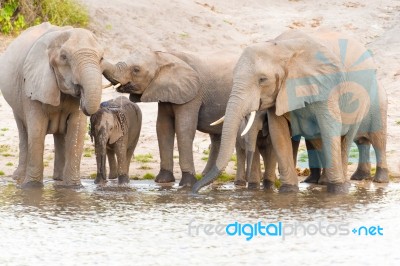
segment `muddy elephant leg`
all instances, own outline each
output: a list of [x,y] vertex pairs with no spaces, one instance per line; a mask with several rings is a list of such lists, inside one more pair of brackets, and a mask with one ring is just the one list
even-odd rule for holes
[[65,137],[65,141],[67,145],[65,145],[65,164],[63,172],[63,180],[61,184],[62,186],[73,187],[81,187],[80,174],[80,166],[84,143],[84,139],[86,132],[86,126],[87,120],[85,115],[81,111],[77,111],[69,115],[67,122],[67,131]]
[[109,173],[108,178],[111,179],[116,179],[118,176],[118,163],[116,159],[115,151],[111,149],[107,149],[106,154],[107,152],[107,157],[109,165]]
[[259,189],[260,187],[261,174],[260,157],[260,153],[258,149],[256,146],[252,161],[250,175],[245,177],[248,183],[248,189]]
[[120,184],[124,184],[129,183],[129,177],[127,171],[126,173],[127,166],[126,168],[127,162],[127,157],[126,159],[127,152],[125,144],[123,143],[123,139],[119,139],[115,144],[115,153],[117,158],[118,164],[117,170],[118,182]]
[[43,163],[44,143],[48,125],[48,120],[45,114],[41,112],[41,106],[35,106],[39,108],[32,108],[32,112],[30,112],[27,116],[28,148],[27,157],[27,164],[26,175],[24,180],[21,186],[23,188],[30,188],[43,187]]
[[202,173],[203,176],[208,173],[215,164],[218,156],[221,140],[221,135],[213,134],[208,134],[210,135],[211,145],[209,156],[205,167]]
[[155,182],[160,183],[165,183],[174,182],[175,178],[173,174],[173,156],[175,133],[175,128],[172,107],[170,103],[159,103],[158,107],[157,126],[156,124],[158,143],[159,147],[160,161],[160,170],[158,174],[155,179]]
[[179,160],[180,166],[182,173],[182,177],[179,186],[188,186],[190,187],[196,183],[194,162],[193,157],[193,142],[195,135],[197,127],[198,117],[198,110],[196,110],[194,106],[188,106],[184,105],[178,105],[174,106],[175,110],[175,128],[177,137],[177,141],[179,153]]
[[17,125],[19,137],[19,160],[17,168],[14,172],[12,176],[13,179],[18,181],[21,182],[24,180],[26,173],[27,162],[28,146],[28,137],[26,128],[24,125],[22,120],[20,119],[14,114],[14,115]]
[[318,150],[316,146],[314,145],[312,140],[306,140],[306,145],[308,156],[309,161],[310,175],[302,182],[307,183],[318,183],[319,180],[321,176],[321,162],[318,154]]
[[263,184],[263,188],[266,190],[270,190],[274,188],[275,186],[275,182],[277,178],[276,175],[276,165],[277,161],[275,153],[273,149],[270,137],[268,137],[266,141],[266,142],[265,146],[261,147],[259,147],[260,153],[263,158],[264,164]]
[[389,173],[387,165],[386,156],[386,129],[385,127],[382,131],[378,132],[374,132],[370,134],[370,137],[371,143],[375,151],[376,157],[376,171],[375,175],[373,179],[374,182],[382,183],[386,183],[389,182]]
[[279,190],[281,192],[298,192],[298,179],[292,154],[293,154],[290,132],[288,122],[285,117],[281,116],[276,116],[275,111],[275,107],[268,109],[268,119],[271,139],[278,163],[278,167],[280,175],[280,179],[282,184]]
[[371,175],[370,173],[371,169],[370,154],[369,156],[370,150],[370,145],[371,147],[369,140],[367,140],[363,138],[359,139],[358,138],[355,142],[358,148],[359,154],[359,160],[358,165],[356,170],[351,177],[351,180],[359,180],[370,179]]
[[235,177],[234,184],[237,186],[246,186],[245,170],[246,152],[244,148],[242,148],[239,138],[236,143],[236,147],[237,165],[236,175]]
[[65,162],[65,136],[62,134],[55,134],[53,135],[55,150],[54,166],[53,173],[53,179],[55,180],[62,181],[63,177],[63,173]]

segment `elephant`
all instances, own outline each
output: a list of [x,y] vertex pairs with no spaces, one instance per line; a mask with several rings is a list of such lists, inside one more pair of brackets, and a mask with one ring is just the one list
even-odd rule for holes
[[90,117],[90,137],[95,143],[95,148],[97,167],[97,173],[94,184],[104,184],[107,182],[106,173],[106,154],[108,159],[110,169],[109,172],[109,179],[113,179],[118,178],[118,184],[129,183],[129,165],[140,136],[142,120],[142,114],[138,105],[132,102],[124,96],[119,97],[102,103],[100,109]]
[[[234,148],[236,135],[243,117],[256,110],[267,110],[270,135],[277,158],[281,183],[280,192],[298,192],[298,180],[292,156],[292,147],[290,143],[290,136],[303,136],[307,139],[320,144],[322,160],[328,182],[326,191],[334,193],[348,193],[349,183],[346,178],[347,170],[347,161],[351,142],[358,136],[366,145],[361,149],[369,149],[369,143],[373,143],[377,156],[377,172],[373,180],[380,182],[388,182],[388,172],[386,158],[386,135],[387,97],[385,91],[376,79],[376,67],[369,51],[357,41],[341,33],[330,31],[319,31],[308,34],[298,30],[290,30],[283,33],[273,40],[253,45],[245,48],[234,69],[233,86],[226,110],[219,154],[210,172],[193,186],[192,190],[195,194],[203,187],[212,182],[226,165]],[[361,169],[367,168],[367,163]]]
[[210,170],[210,166],[215,162],[219,149],[222,125],[213,126],[209,125],[225,113],[227,103],[232,86],[232,74],[239,55],[228,51],[205,56],[181,52],[165,52],[146,50],[134,50],[127,59],[114,65],[108,61],[104,61],[104,76],[113,84],[122,84],[117,88],[117,92],[130,93],[131,101],[152,102],[158,102],[158,113],[156,125],[160,156],[160,170],[154,181],[161,183],[175,182],[173,171],[173,153],[175,134],[177,139],[179,154],[179,160],[182,176],[179,185],[190,187],[196,182],[192,148],[196,130],[209,134],[211,141],[211,147],[209,159],[203,171],[203,175]]
[[53,134],[54,139],[55,153],[53,178],[58,185],[69,187],[81,187],[80,174],[80,164],[86,129],[86,116],[93,114],[98,110],[101,101],[102,85],[102,75],[101,62],[103,58],[103,49],[91,32],[80,28],[54,26],[49,23],[43,23],[26,30],[11,43],[0,59],[0,87],[5,99],[11,107],[17,124],[19,135],[19,161],[17,169],[13,172],[13,177],[21,184],[21,188],[43,187],[43,155],[45,138],[46,134]]
[[241,123],[236,142],[237,168],[234,184],[238,186],[245,186],[247,181],[249,189],[258,189],[260,185],[261,174],[260,155],[262,156],[264,164],[263,185],[264,189],[269,189],[273,188],[277,177],[275,173],[276,165],[276,159],[269,134],[267,116],[266,110],[255,113],[254,123],[253,123],[247,134],[242,137],[240,133],[244,131],[246,126],[247,116]]

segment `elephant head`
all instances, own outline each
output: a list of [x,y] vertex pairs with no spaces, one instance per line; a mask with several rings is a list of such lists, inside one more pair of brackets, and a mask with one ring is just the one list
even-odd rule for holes
[[329,47],[299,31],[289,31],[270,41],[245,48],[234,70],[233,86],[227,106],[225,115],[220,149],[216,164],[205,177],[197,182],[193,188],[194,193],[202,187],[212,182],[227,165],[235,146],[235,140],[241,122],[245,116],[254,111],[263,110],[274,107],[278,116],[304,107],[308,104],[319,101],[326,101],[332,89],[340,80],[344,80],[340,56]]
[[100,64],[103,57],[103,48],[100,46],[95,37],[90,31],[84,29],[68,27],[59,27],[51,26],[49,30],[40,37],[32,46],[24,62],[23,69],[25,94],[33,100],[37,100],[43,103],[58,106],[60,102],[61,93],[70,95],[74,97],[80,98],[80,106],[82,110],[86,115],[90,115],[94,113],[98,110],[101,99],[102,85],[101,86],[102,74]]
[[182,104],[191,100],[197,95],[199,88],[199,78],[197,73],[191,66],[172,54],[163,52],[144,50],[141,51],[137,50],[124,62],[120,62],[114,65],[106,61],[103,64],[104,71],[103,74],[113,84],[122,83],[117,92],[130,93],[130,99],[135,102],[139,101],[146,102],[168,102],[178,104]]

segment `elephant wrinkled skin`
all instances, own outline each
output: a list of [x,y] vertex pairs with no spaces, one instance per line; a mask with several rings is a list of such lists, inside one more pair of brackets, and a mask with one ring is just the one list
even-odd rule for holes
[[102,103],[100,109],[90,117],[90,135],[95,144],[95,148],[97,167],[97,175],[94,182],[103,184],[107,182],[106,173],[106,154],[109,162],[109,179],[113,179],[118,178],[118,184],[129,183],[129,166],[140,135],[142,119],[142,114],[138,105],[132,102],[124,96],[119,97]]
[[239,55],[228,53],[224,53],[202,56],[185,53],[177,53],[157,52],[146,50],[136,50],[126,60],[115,65],[107,62],[103,63],[105,67],[104,76],[114,84],[119,83],[123,85],[116,90],[120,92],[129,93],[131,101],[158,102],[157,133],[160,155],[160,171],[156,178],[156,182],[162,183],[173,182],[175,179],[173,175],[173,154],[175,134],[176,134],[179,152],[179,162],[182,173],[181,186],[192,186],[196,181],[192,147],[196,130],[209,134],[211,139],[211,147],[209,159],[203,173],[207,173],[215,162],[219,149],[222,126],[209,126],[224,114],[232,85],[232,76],[233,68],[237,61]]
[[102,85],[101,87],[102,74],[100,65],[103,54],[103,50],[92,33],[84,29],[68,27],[59,27],[46,23],[28,29],[15,39],[0,58],[0,87],[5,99],[12,108],[19,132],[19,164],[13,175],[21,184],[22,188],[43,186],[43,156],[45,135],[50,133],[54,135],[55,155],[53,178],[63,186],[81,186],[80,177],[80,163],[86,129],[86,116],[95,113],[100,106]]
[[[386,159],[386,131],[387,101],[386,93],[376,79],[376,67],[369,51],[357,41],[341,33],[321,31],[309,35],[297,30],[289,30],[273,40],[248,47],[244,50],[235,68],[233,86],[226,110],[220,149],[216,163],[208,174],[194,185],[193,192],[197,192],[204,186],[211,183],[227,164],[234,148],[236,135],[242,119],[252,111],[267,109],[270,134],[277,158],[281,182],[280,192],[298,192],[298,180],[292,156],[291,136],[301,136],[320,144],[320,153],[328,182],[328,192],[347,192],[349,187],[346,177],[348,156],[351,143],[357,137],[361,141],[357,144],[366,144],[361,148],[368,152],[370,143],[374,147],[377,155],[377,173],[374,181],[387,182],[388,174]],[[368,170],[369,163],[361,164],[363,171]]]

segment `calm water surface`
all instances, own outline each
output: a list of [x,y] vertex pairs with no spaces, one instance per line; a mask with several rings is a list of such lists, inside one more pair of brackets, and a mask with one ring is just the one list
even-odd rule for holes
[[[76,190],[54,188],[52,181],[47,181],[43,190],[35,191],[24,191],[17,188],[11,179],[1,179],[0,187],[0,265],[191,265],[198,264],[207,265],[216,264],[223,265],[242,264],[265,265],[269,263],[284,265],[329,265],[337,263],[356,265],[400,265],[400,184],[379,185],[370,183],[353,183],[350,195],[328,195],[324,187],[301,184],[299,195],[283,195],[258,191],[236,190],[231,183],[217,189],[206,191],[197,196],[190,195],[187,190],[179,189],[176,185],[172,187],[161,187],[150,181],[132,181],[128,187],[119,187],[113,182],[102,188],[96,187],[91,180],[83,180],[84,188]],[[256,236],[246,242],[246,236],[206,235],[200,224],[225,225],[235,222],[244,223],[280,223],[286,226],[302,223],[306,228],[320,224],[334,229],[342,225],[349,230],[363,226],[381,226],[383,235],[367,236],[354,234],[326,236],[319,234],[305,236],[302,230],[297,236],[287,236],[285,240],[280,236]],[[189,223],[192,229],[189,236]]]

